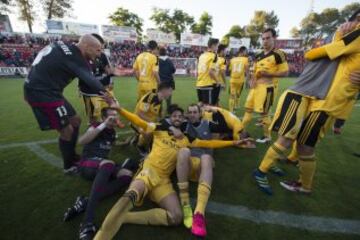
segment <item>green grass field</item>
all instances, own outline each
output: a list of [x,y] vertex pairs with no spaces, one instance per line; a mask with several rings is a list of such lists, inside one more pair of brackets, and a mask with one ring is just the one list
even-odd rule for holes
[[[6,144],[55,139],[57,134],[53,132],[40,132],[30,107],[24,102],[22,89],[23,81],[19,79],[6,79],[0,78],[0,228],[2,240],[27,239],[77,239],[81,216],[68,223],[61,222],[64,210],[72,204],[77,195],[87,195],[92,184],[76,176],[64,176],[61,170],[50,165],[31,151],[24,145],[12,148],[2,147]],[[342,135],[336,136],[331,133],[318,145],[317,155],[318,159],[318,168],[315,178],[315,189],[311,196],[296,195],[285,191],[279,185],[279,177],[269,176],[275,193],[273,197],[269,197],[258,191],[251,177],[252,170],[257,166],[267,148],[264,144],[253,150],[223,149],[215,151],[216,167],[213,188],[210,201],[219,203],[245,206],[251,210],[277,211],[296,215],[343,219],[360,221],[360,159],[351,155],[354,151],[360,152],[360,107],[355,107],[353,115],[346,123]],[[218,240],[239,239],[332,239],[360,239],[360,235],[313,231],[267,223],[259,223],[239,218],[208,213],[207,217],[208,239]],[[123,225],[115,239],[192,239],[190,232],[182,226],[169,228],[145,226]],[[121,105],[131,110],[135,107],[136,93],[136,81],[131,78],[121,78],[116,81],[115,93]],[[176,84],[176,90],[172,101],[184,107],[196,101],[193,78],[178,78]],[[76,89],[76,84],[72,83],[65,91],[65,95],[83,118],[82,131],[85,130],[86,120],[83,106]],[[103,201],[98,209],[96,224],[100,225],[108,211],[121,194],[119,194]],[[120,162],[126,157],[134,155],[136,150],[129,148],[114,148],[111,159]],[[60,156],[56,143],[40,145],[46,152]],[[297,177],[297,169],[289,166],[283,166],[289,175],[282,179]],[[256,137],[261,135],[261,129],[251,125],[249,131]],[[228,93],[222,92],[221,105],[227,107]],[[282,90],[291,84],[294,79],[283,79],[281,86]],[[192,198],[196,196],[196,186],[192,186],[191,191]],[[126,130],[119,130],[119,139],[123,138],[127,135],[120,133]],[[241,104],[243,105],[247,91],[242,94]],[[141,209],[145,209],[154,205],[147,203]],[[242,117],[242,108],[237,114]]]

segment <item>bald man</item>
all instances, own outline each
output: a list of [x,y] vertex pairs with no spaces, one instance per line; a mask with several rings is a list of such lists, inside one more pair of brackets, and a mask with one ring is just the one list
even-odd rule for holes
[[42,131],[55,129],[59,132],[59,147],[64,163],[64,173],[72,173],[77,170],[74,162],[78,159],[75,150],[81,120],[75,110],[63,95],[63,90],[73,79],[77,77],[79,81],[85,84],[96,93],[103,95],[105,91],[103,86],[93,75],[88,61],[93,60],[101,54],[102,46],[99,40],[91,35],[83,35],[76,45],[63,43],[65,42],[59,41],[47,46],[40,51],[32,64],[30,71],[24,84],[24,95],[25,99],[31,107],[40,127]]

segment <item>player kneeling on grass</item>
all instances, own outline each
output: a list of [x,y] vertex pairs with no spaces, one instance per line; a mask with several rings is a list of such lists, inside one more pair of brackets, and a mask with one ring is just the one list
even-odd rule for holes
[[[157,124],[147,122],[135,115],[122,108],[119,108],[119,113],[136,125],[142,128],[147,132],[153,132],[154,139],[151,152],[146,158],[141,169],[126,192],[113,207],[107,216],[95,237],[96,240],[112,239],[123,223],[141,224],[150,225],[160,225],[167,226],[180,224],[182,219],[182,214],[178,198],[173,188],[170,178],[171,173],[175,170],[177,159],[177,154],[180,149],[186,147],[203,147],[216,148],[237,145],[241,141],[201,140],[192,138],[182,134],[181,128],[183,120],[183,110],[176,105],[172,105],[169,109],[170,118],[162,120]],[[129,212],[135,205],[139,205],[147,195],[161,207],[152,209],[147,211]]]
[[[213,176],[213,166],[214,160],[212,156],[213,152],[212,148],[183,148],[179,150],[176,169],[180,194],[180,201],[182,206],[184,218],[184,225],[188,228],[192,228],[192,233],[196,236],[205,237],[206,235],[205,217],[204,219],[206,205],[210,195]],[[228,129],[225,121],[221,121],[216,123],[208,120],[202,119],[202,113],[199,105],[193,104],[187,108],[187,114],[188,122],[184,123],[185,133],[190,137],[206,140],[210,140],[213,133],[226,133]],[[192,181],[199,181],[197,201],[195,210],[195,214],[193,217],[189,196],[189,174]],[[243,139],[244,143],[251,140]]]
[[114,161],[108,160],[109,154],[116,137],[116,133],[114,127],[116,127],[116,121],[118,117],[116,110],[108,107],[104,107],[101,112],[103,121],[99,123],[93,123],[86,132],[86,133],[79,138],[79,143],[84,145],[82,156],[79,166],[81,176],[89,180],[93,180],[93,184],[88,198],[82,197],[77,197],[74,205],[65,212],[64,221],[68,221],[81,213],[85,211],[83,222],[80,227],[79,239],[84,240],[93,238],[96,231],[93,221],[96,207],[100,199],[102,199],[119,191],[130,183],[134,172],[138,169],[138,161],[127,159],[121,166],[117,165]]

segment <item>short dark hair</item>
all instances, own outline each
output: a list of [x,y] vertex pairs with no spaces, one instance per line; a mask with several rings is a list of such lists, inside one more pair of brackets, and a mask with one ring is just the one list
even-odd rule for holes
[[157,88],[158,91],[162,91],[160,90],[170,88],[174,89],[174,86],[169,82],[160,82],[160,83]]
[[192,107],[197,107],[198,111],[201,112],[201,109],[199,105],[194,103],[193,103],[189,105],[187,109],[189,112],[189,108]]
[[105,107],[101,109],[101,116],[104,118],[108,116],[108,111],[117,111],[117,109],[110,107]]
[[351,15],[351,16],[348,21],[354,21],[356,18],[359,13],[360,15],[360,10],[359,8],[356,12],[355,10],[355,13]]
[[220,44],[218,47],[217,53],[221,53],[220,52],[225,50],[227,46],[223,44]]
[[169,115],[173,114],[174,112],[179,111],[183,114],[184,112],[184,110],[176,104],[172,104],[168,107],[168,111],[167,109]]
[[247,48],[244,46],[240,47],[240,48],[238,52],[238,54],[242,54],[242,53],[246,52]]
[[165,47],[160,47],[159,50],[159,55],[162,56],[166,56],[167,52]]
[[105,43],[104,39],[98,34],[94,33],[90,34],[97,39],[102,45]]
[[275,29],[271,28],[267,28],[261,33],[264,33],[271,32],[273,37],[277,37],[277,33]]
[[149,44],[147,45],[150,50],[153,50],[157,48],[158,46],[157,42],[153,40],[151,40],[147,43]]
[[208,42],[208,47],[210,47],[219,43],[219,39],[214,38],[210,38]]

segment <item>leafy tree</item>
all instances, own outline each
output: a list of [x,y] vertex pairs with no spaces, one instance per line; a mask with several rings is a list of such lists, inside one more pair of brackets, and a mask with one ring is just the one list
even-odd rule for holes
[[211,31],[213,25],[212,23],[213,17],[207,12],[203,12],[203,13],[200,17],[199,22],[192,25],[191,28],[191,29],[193,33],[197,33],[205,35],[211,35],[212,32]]
[[228,45],[230,37],[238,38],[242,38],[246,36],[245,33],[245,29],[239,25],[233,25],[230,29],[228,33],[224,36],[223,37],[221,41],[222,44]]
[[36,15],[34,9],[34,2],[31,0],[16,0],[18,8],[19,8],[19,19],[26,22],[28,26],[30,32],[32,33],[32,28],[34,21]]
[[171,14],[169,9],[167,9],[153,8],[153,13],[151,17],[149,18],[154,22],[158,29],[166,33],[170,33],[171,32],[175,34],[177,40],[179,41],[180,39],[181,33],[185,31],[188,27],[191,27],[194,23],[194,18],[185,12],[181,10],[177,9],[174,10],[172,14]]
[[70,15],[68,14],[73,10],[72,8],[73,0],[41,0],[44,11],[46,15],[47,19],[58,18],[62,18],[66,15]]
[[113,24],[114,24],[118,26],[124,26],[133,27],[135,28],[138,35],[139,36],[143,35],[142,34],[143,20],[136,14],[131,12],[127,9],[125,9],[121,7],[119,7],[114,13],[109,16],[109,18]]
[[9,13],[10,11],[9,7],[11,7],[13,3],[13,0],[0,0],[0,14],[2,14]]
[[248,37],[250,37],[252,46],[259,46],[258,41],[261,34],[265,29],[270,27],[276,29],[280,20],[278,18],[274,11],[269,12],[263,11],[255,11],[254,15],[249,24],[246,28],[246,33]]
[[309,14],[304,18],[302,20],[299,28],[294,27],[290,32],[292,36],[301,37],[304,41],[304,45],[310,45],[314,39],[324,38],[334,33],[337,27],[348,19],[356,10],[360,9],[360,3],[352,3],[347,5],[341,10],[334,8],[326,8],[320,13],[313,12]]

